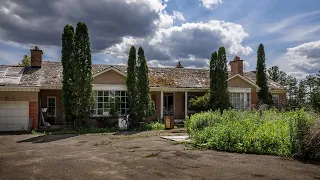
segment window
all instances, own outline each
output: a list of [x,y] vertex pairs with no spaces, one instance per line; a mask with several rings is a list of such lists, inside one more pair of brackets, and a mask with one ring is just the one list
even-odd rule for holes
[[238,110],[239,109],[245,109],[249,107],[250,103],[250,93],[230,93],[230,95],[229,93],[230,101],[232,105],[233,108]]
[[279,95],[272,95],[272,97],[274,104],[279,104]]
[[47,99],[47,116],[50,117],[56,117],[56,97],[54,96],[48,96]]
[[126,91],[94,91],[94,101],[95,101],[94,105],[92,109],[92,115],[95,116],[109,116],[110,114],[111,107],[115,107],[115,106],[119,107],[119,110],[120,114],[126,114],[128,110],[127,97],[127,95]]

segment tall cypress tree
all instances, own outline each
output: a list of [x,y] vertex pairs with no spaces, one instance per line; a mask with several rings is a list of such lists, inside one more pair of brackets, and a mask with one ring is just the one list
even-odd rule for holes
[[128,59],[127,76],[126,83],[127,89],[127,93],[129,109],[130,109],[129,112],[132,119],[135,120],[135,119],[137,115],[137,107],[136,103],[138,99],[137,98],[137,80],[136,75],[137,77],[136,67],[137,63],[136,58],[136,48],[133,46],[131,46]]
[[65,113],[65,121],[66,125],[70,125],[76,116],[73,114],[75,107],[73,90],[74,76],[75,71],[74,70],[74,50],[75,46],[74,41],[74,28],[70,25],[66,25],[63,32],[62,37],[62,47],[61,56],[62,54],[61,61],[63,66],[62,95],[63,105],[63,109]]
[[75,126],[77,127],[81,126],[90,115],[90,111],[93,99],[92,94],[92,83],[93,79],[92,74],[92,64],[91,57],[90,42],[88,29],[85,23],[79,22],[76,27],[75,40],[75,67],[75,81],[74,85],[76,98],[77,102],[76,101],[77,106],[76,110],[77,120]]
[[148,72],[148,68],[144,53],[143,47],[139,47],[138,54],[138,60],[137,75],[138,95],[139,99],[138,103],[139,103],[138,109],[139,107],[138,114],[139,118],[150,116],[154,114],[154,104],[152,100],[151,99],[149,83]]
[[256,84],[261,88],[259,94],[258,92],[259,99],[262,103],[267,104],[269,104],[270,103],[269,98],[269,92],[267,82],[266,70],[265,57],[265,53],[263,44],[260,44],[258,48],[257,54],[257,58],[256,77]]
[[216,51],[215,52],[211,54],[210,67],[210,103],[209,103],[212,107],[215,100],[215,95],[214,97],[216,90],[216,86],[217,88],[216,83],[217,79],[215,78],[218,78],[214,75],[216,75],[216,67],[218,55]]
[[212,109],[215,110],[220,109],[221,113],[224,110],[229,108],[230,106],[229,96],[228,87],[227,81],[228,77],[227,65],[226,52],[224,47],[220,47],[218,51],[217,56],[215,54],[217,53],[213,53],[212,63],[210,63],[214,66],[213,71],[211,78],[212,83],[213,85],[213,89],[211,93],[211,96],[213,100],[212,105]]

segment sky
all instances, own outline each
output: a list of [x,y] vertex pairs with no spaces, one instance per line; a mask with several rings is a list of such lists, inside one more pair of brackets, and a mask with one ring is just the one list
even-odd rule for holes
[[208,68],[209,59],[212,53],[222,46],[226,48],[228,61],[232,60],[236,55],[245,61],[245,71],[255,70],[256,65],[257,48],[261,42],[265,46],[267,68],[277,65],[283,71],[300,79],[310,74],[319,73],[320,67],[320,0],[266,0],[262,1],[252,0],[97,0],[93,1],[75,0],[57,0],[53,1],[33,0],[0,0],[0,64],[17,64],[22,58],[24,54],[30,54],[30,49],[36,45],[43,50],[44,60],[61,61],[61,34],[66,23],[75,26],[80,21],[86,23],[89,29],[93,64],[126,64],[128,52],[132,45],[143,47],[149,66],[168,67],[174,67],[179,60],[184,67],[195,68]]

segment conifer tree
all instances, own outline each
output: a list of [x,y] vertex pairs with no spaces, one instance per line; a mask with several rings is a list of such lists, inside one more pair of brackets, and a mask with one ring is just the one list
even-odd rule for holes
[[75,98],[73,93],[74,73],[75,73],[74,68],[74,50],[75,46],[74,41],[74,28],[70,25],[66,25],[63,32],[62,37],[62,47],[61,56],[62,54],[61,60],[63,67],[62,94],[63,108],[65,116],[65,123],[69,126],[73,121],[75,117],[75,114],[73,114],[75,107],[75,101],[74,103]]
[[[217,54],[217,58],[215,57],[215,53],[213,53],[213,59],[212,57],[213,62],[209,63],[214,66],[213,68],[212,79],[213,89],[210,96],[214,100],[212,103],[212,108],[215,110],[220,109],[221,113],[223,110],[228,109],[230,106],[229,96],[228,87],[227,81],[228,77],[227,65],[226,52],[224,47],[220,47]],[[215,61],[216,58],[216,63]]]
[[75,71],[75,75],[74,92],[76,96],[77,105],[76,110],[77,121],[76,119],[75,126],[78,127],[84,124],[85,120],[90,116],[90,111],[93,99],[92,96],[92,83],[93,79],[92,74],[92,64],[91,57],[90,42],[88,29],[85,23],[79,22],[76,27],[75,40],[75,52],[74,56],[75,60],[75,65],[74,67]]
[[137,63],[136,56],[136,48],[133,46],[131,46],[128,59],[127,76],[126,82],[127,90],[128,103],[129,109],[129,113],[131,117],[134,120],[136,118],[137,114],[137,107],[136,102],[138,101],[137,96],[137,77],[136,67]]
[[137,77],[138,99],[138,109],[139,107],[138,114],[138,118],[142,118],[150,116],[154,114],[154,104],[152,100],[151,99],[149,83],[148,72],[148,68],[144,53],[143,47],[139,47],[138,54],[138,62],[137,73]]
[[257,54],[257,58],[256,77],[256,84],[261,88],[259,94],[258,92],[259,99],[262,103],[267,104],[271,103],[270,102],[269,95],[269,89],[267,83],[266,69],[265,58],[265,53],[263,44],[260,44],[258,48]]
[[214,97],[216,90],[216,86],[217,88],[216,83],[217,79],[215,78],[218,78],[214,75],[216,75],[216,66],[218,55],[216,51],[215,52],[211,54],[210,67],[210,103],[209,103],[212,107],[215,100],[215,97]]

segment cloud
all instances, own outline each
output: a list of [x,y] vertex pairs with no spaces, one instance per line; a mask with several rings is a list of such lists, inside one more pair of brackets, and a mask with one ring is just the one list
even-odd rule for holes
[[309,18],[311,16],[318,15],[320,12],[320,11],[314,11],[312,12],[311,12],[300,14],[290,17],[284,19],[279,22],[276,23],[269,26],[270,27],[266,29],[266,32],[270,33],[274,33],[279,32],[289,27],[293,26],[297,23],[306,18]]
[[212,9],[213,7],[219,4],[222,4],[222,0],[200,0],[198,1],[202,2],[203,6],[208,9]]
[[[122,41],[123,36],[144,37],[153,34],[157,28],[156,21],[159,21],[161,12],[165,9],[166,5],[162,4],[161,0],[127,0],[123,1],[115,0],[97,0],[93,1],[71,0],[44,1],[38,0],[33,0],[13,1],[5,0],[0,6],[0,39],[8,41],[12,41],[24,44],[51,45],[60,46],[61,42],[61,35],[63,28],[66,24],[70,24],[74,25],[79,21],[85,22],[88,26],[93,50],[102,50]],[[178,13],[175,18],[181,18]]]
[[[177,61],[181,61],[184,66],[188,66],[203,67],[207,65],[206,59],[208,59],[213,51],[217,51],[220,46],[224,46],[227,50],[228,55],[248,55],[252,53],[252,48],[243,46],[242,43],[243,39],[249,35],[243,31],[242,25],[221,21],[217,21],[213,20],[206,23],[201,22],[197,23],[184,23],[180,26],[173,26],[166,28],[160,28],[155,34],[155,35],[148,38],[141,39],[129,37],[125,37],[121,43],[113,45],[105,51],[109,54],[114,54],[122,58],[126,58],[131,45],[142,46],[146,53],[147,58],[152,61],[154,65],[162,66],[171,65],[169,66],[175,65]],[[169,61],[174,62],[174,64],[169,62]]]
[[295,75],[304,76],[310,74],[314,74],[319,72],[320,68],[320,41],[315,41],[313,42],[305,43],[298,46],[292,48],[288,48],[286,53],[284,55],[285,60],[290,63],[291,71],[290,73]]

